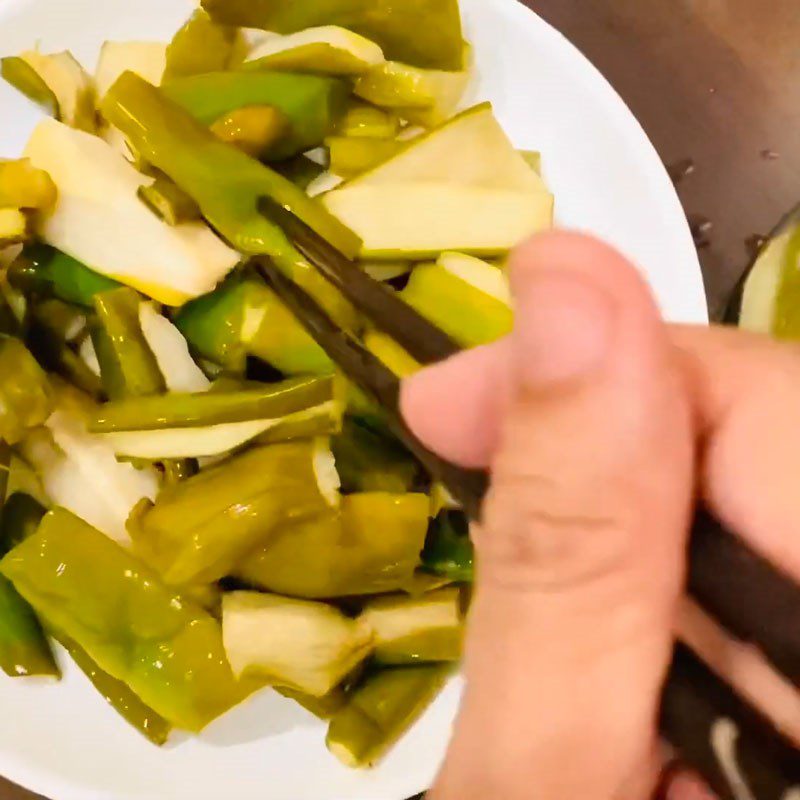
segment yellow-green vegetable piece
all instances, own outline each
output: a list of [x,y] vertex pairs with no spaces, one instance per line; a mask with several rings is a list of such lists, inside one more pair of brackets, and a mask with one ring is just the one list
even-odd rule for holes
[[28,431],[44,423],[50,415],[54,406],[53,394],[46,374],[22,342],[7,335],[0,335],[0,440],[12,445],[20,442]]
[[323,26],[308,29],[284,36],[269,37],[250,52],[245,61],[246,68],[338,75],[358,75],[385,61],[381,48],[373,42],[353,32],[337,26]]
[[95,82],[98,100],[102,98],[121,74],[127,71],[132,71],[153,85],[157,85],[161,82],[166,65],[166,56],[167,44],[160,42],[138,41],[105,41],[102,46],[95,71]]
[[338,686],[322,697],[317,698],[291,688],[276,686],[274,690],[286,698],[294,701],[311,714],[321,720],[328,720],[336,713],[345,706],[347,699],[346,693],[342,686]]
[[211,132],[221,140],[236,147],[255,159],[265,154],[291,131],[291,121],[279,108],[268,105],[254,105],[234,109],[216,120],[211,126]]
[[[472,347],[492,342],[510,333],[513,327],[513,311],[510,305],[489,294],[440,265],[429,264],[418,267],[413,271],[407,287],[398,294],[403,300],[465,347]],[[485,270],[496,270],[496,268],[484,263]]]
[[399,119],[395,114],[363,102],[355,101],[349,107],[342,118],[338,123],[335,131],[336,135],[353,138],[358,137],[388,139],[394,139],[400,131]]
[[166,63],[163,75],[163,80],[223,70],[227,68],[231,61],[236,43],[237,37],[235,28],[215,23],[203,9],[197,9],[175,35],[166,50]]
[[57,195],[56,187],[49,175],[45,171],[34,168],[28,159],[21,159],[12,161],[0,161],[0,209],[7,208],[46,210],[55,203]]
[[370,626],[375,634],[375,657],[380,663],[396,665],[431,662],[452,662],[461,659],[464,630],[461,608],[460,592],[458,588],[445,588],[415,597],[404,595],[378,598],[369,602],[362,611],[360,618]]
[[285,686],[316,698],[324,698],[371,653],[374,636],[369,625],[362,621],[349,618],[336,608],[323,604],[252,592],[236,592],[223,596],[223,638],[228,659],[235,675],[265,680],[274,685]]
[[33,101],[41,105],[58,119],[71,127],[93,133],[98,129],[95,108],[95,92],[92,80],[72,54],[68,51],[52,54],[44,54],[34,50],[24,52],[17,56],[4,58],[0,63],[3,78]]
[[156,176],[153,183],[140,186],[137,193],[140,199],[161,219],[169,225],[173,226],[201,219],[201,213],[198,206],[192,198],[171,181],[163,176]]
[[313,599],[382,593],[399,590],[408,582],[419,564],[428,526],[429,503],[426,494],[409,494],[366,493],[343,496],[340,509],[324,510],[316,516],[282,527],[265,546],[240,561],[235,573],[243,580],[266,590],[297,597]]
[[[270,288],[259,277],[237,274],[230,277],[215,291],[184,306],[175,317],[175,323],[197,353],[214,363],[236,372],[243,372],[247,356],[254,356],[267,362],[286,375],[329,374],[334,370],[332,362]],[[342,324],[353,324],[346,304],[332,297],[327,310]]]
[[[415,124],[432,127],[442,124],[450,117],[456,109],[469,84],[470,74],[468,69],[453,72],[420,69],[403,63],[391,61],[374,67],[356,80],[353,91],[357,96],[378,106],[395,109],[399,116]],[[464,61],[469,61],[470,55],[468,50]]]
[[388,139],[353,137],[337,137],[327,137],[325,142],[330,154],[330,171],[335,174],[346,178],[358,175],[387,160],[396,154],[401,149],[402,144],[394,140]]
[[22,210],[15,208],[0,208],[0,249],[9,246],[23,243],[29,239],[28,218]]
[[130,520],[129,530],[137,550],[146,561],[158,569],[167,583],[174,585],[213,582],[231,573],[236,565],[252,550],[292,524],[327,512],[337,487],[327,471],[332,458],[325,447],[313,440],[255,448],[212,467],[174,486],[164,488],[152,506],[146,506]]
[[129,686],[148,706],[177,727],[198,732],[211,721],[243,700],[256,686],[235,680],[225,655],[219,623],[200,608],[178,597],[154,572],[108,538],[62,508],[48,513],[37,533],[12,551],[0,564],[0,570],[50,627],[77,643],[101,669]]
[[345,255],[354,255],[359,245],[358,237],[300,189],[274,171],[219,141],[187,112],[171,102],[157,89],[131,73],[125,73],[102,101],[105,115],[131,138],[136,149],[193,197],[211,224],[243,253],[269,255],[294,279],[301,283],[316,296],[331,296],[331,290],[324,279],[299,256],[280,229],[259,212],[259,201],[266,195],[294,213]]
[[448,676],[448,668],[440,665],[389,668],[369,675],[361,686],[354,691],[346,706],[331,719],[326,741],[328,750],[348,767],[362,768],[375,765],[428,707],[443,687]]
[[337,25],[356,32],[380,45],[387,57],[423,67],[457,70],[461,68],[463,38],[458,0],[321,0],[317,2],[299,2],[295,0],[203,0],[202,5],[214,18],[223,23],[287,34],[322,25]]
[[800,226],[796,224],[768,243],[757,259],[745,283],[738,326],[746,330],[770,335],[783,340],[795,340],[800,338],[800,316],[798,312],[800,293],[800,279],[798,273],[800,262]]

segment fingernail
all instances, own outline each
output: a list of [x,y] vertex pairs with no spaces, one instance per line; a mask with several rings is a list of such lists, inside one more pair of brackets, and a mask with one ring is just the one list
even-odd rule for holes
[[544,390],[563,384],[581,380],[602,369],[609,353],[613,332],[615,311],[612,300],[606,293],[581,276],[564,272],[540,272],[532,274],[517,287],[516,302],[515,353],[518,374],[527,388],[535,390]]

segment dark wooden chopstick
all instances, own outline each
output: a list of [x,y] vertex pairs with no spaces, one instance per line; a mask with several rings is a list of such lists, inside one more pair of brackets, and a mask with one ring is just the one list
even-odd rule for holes
[[[714,786],[723,800],[737,800],[720,764],[711,737],[717,734],[720,723],[733,725],[738,737],[737,758],[764,793],[754,795],[759,800],[785,800],[787,793],[800,784],[800,754],[770,723],[737,697],[719,678],[707,669],[684,646],[679,646],[665,688],[662,711],[662,731],[677,750]],[[270,262],[264,258],[257,264],[278,295],[311,335],[345,374],[378,402],[394,432],[433,474],[445,483],[474,519],[478,519],[488,480],[485,473],[466,471],[444,461],[422,445],[404,424],[398,408],[399,379],[352,336],[339,328],[315,300]]]

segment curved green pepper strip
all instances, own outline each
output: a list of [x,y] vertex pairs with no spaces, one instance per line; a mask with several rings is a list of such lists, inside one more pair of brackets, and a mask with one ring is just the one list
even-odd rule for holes
[[167,583],[174,585],[209,583],[228,575],[244,556],[289,522],[321,514],[329,506],[319,487],[315,461],[320,449],[312,440],[251,449],[180,483],[162,490],[154,505],[142,509],[129,523],[129,530],[139,554],[160,571]]
[[166,63],[163,79],[164,81],[183,76],[206,73],[227,68],[233,55],[237,39],[237,32],[235,28],[215,23],[203,10],[197,9],[174,36],[166,51]]
[[445,511],[440,514],[431,527],[422,555],[422,565],[425,570],[458,582],[471,583],[474,579],[474,548],[470,538],[467,519],[461,511]]
[[96,294],[119,288],[122,284],[97,273],[71,257],[45,244],[35,243],[26,246],[9,268],[8,279],[12,286],[26,293],[31,293],[47,297],[51,297],[89,309],[93,309],[93,299]]
[[210,392],[195,394],[173,394],[116,401],[100,407],[89,425],[90,432],[100,433],[190,428],[263,419],[279,419],[308,410],[334,400],[334,378],[330,377],[292,379],[278,384],[266,384],[254,389],[234,392]]
[[27,431],[42,424],[49,416],[53,409],[53,395],[46,374],[22,342],[17,339],[0,334],[0,439],[12,445],[18,443],[25,435]]
[[264,153],[271,160],[285,159],[322,145],[325,138],[334,130],[346,107],[348,92],[344,82],[332,78],[277,72],[231,71],[217,72],[164,82],[162,90],[167,97],[187,110],[198,120],[208,126],[236,109],[255,106],[271,106],[282,112],[289,124],[289,132]]
[[347,28],[379,44],[387,57],[423,67],[457,71],[463,67],[462,30],[458,0],[318,0],[314,2],[299,2],[295,0],[203,0],[202,5],[214,19],[227,24],[256,28],[287,34],[318,26],[335,25]]
[[438,666],[417,666],[387,669],[370,674],[361,686],[354,691],[345,707],[334,715],[330,722],[326,743],[330,751],[346,765],[352,767],[365,767],[374,765],[406,731],[436,697],[445,684],[449,671],[447,667]]
[[360,239],[317,202],[281,175],[236,149],[221,142],[189,113],[167,97],[165,93],[131,72],[126,72],[115,83],[102,101],[102,110],[105,117],[123,132],[145,159],[165,173],[197,202],[206,218],[239,251],[247,254],[272,256],[294,279],[300,281],[299,271],[314,274],[324,284],[325,280],[301,259],[279,228],[258,211],[259,200],[266,195],[296,215],[345,255],[354,258],[360,248]]
[[226,658],[219,623],[200,608],[182,599],[160,581],[158,576],[120,546],[64,509],[57,509],[46,516],[36,534],[11,551],[0,564],[0,571],[34,608],[48,626],[79,645],[102,670],[128,686],[143,702],[177,727],[196,732],[242,700],[258,686],[235,680]]
[[[10,581],[0,575],[0,667],[7,675],[14,677],[38,675],[60,677],[60,671],[54,659],[52,651],[39,621],[30,605],[20,596]],[[17,493],[8,498],[3,509],[0,524],[0,558],[6,554],[36,531],[46,511],[36,500],[22,493]]]
[[108,396],[113,399],[121,397],[141,397],[163,393],[167,388],[155,358],[142,332],[139,317],[139,306],[141,299],[137,292],[127,287],[117,289],[99,294],[94,297],[94,304],[97,315],[98,327],[92,334],[104,384]]
[[236,372],[243,372],[247,356],[254,356],[267,362],[286,375],[326,375],[333,372],[334,367],[327,355],[288,310],[274,292],[259,278],[237,274],[229,278],[213,292],[188,303],[177,314],[174,321],[189,343],[202,357]]
[[236,571],[237,577],[262,589],[300,598],[316,599],[385,593],[399,589],[410,582],[417,566],[428,525],[428,498],[422,494],[393,495],[383,492],[343,496],[340,510],[328,509],[314,517],[285,526],[270,542],[240,562]]

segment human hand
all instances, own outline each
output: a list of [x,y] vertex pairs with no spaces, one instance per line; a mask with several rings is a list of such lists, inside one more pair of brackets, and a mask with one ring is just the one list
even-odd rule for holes
[[[507,340],[459,356],[406,382],[402,405],[412,429],[438,453],[464,466],[492,468],[493,482],[481,528],[474,533],[479,565],[465,657],[466,693],[447,763],[431,796],[437,800],[501,798],[640,800],[652,796],[661,767],[656,734],[657,708],[681,606],[686,538],[697,480],[710,506],[730,528],[800,578],[800,523],[793,511],[800,434],[793,420],[800,396],[800,361],[792,349],[736,332],[666,327],[641,277],[619,254],[593,240],[569,234],[552,234],[532,240],[513,256],[511,270],[517,309],[517,328]],[[708,794],[694,782],[681,776],[668,795],[686,800]],[[796,733],[800,738],[800,699],[794,696]]]

